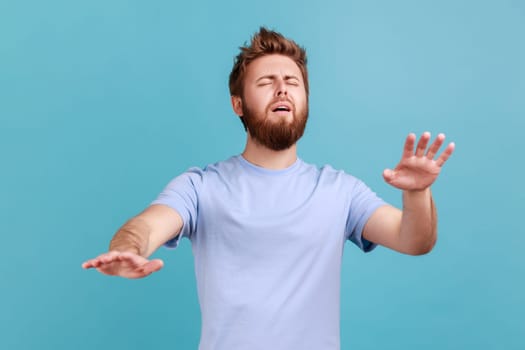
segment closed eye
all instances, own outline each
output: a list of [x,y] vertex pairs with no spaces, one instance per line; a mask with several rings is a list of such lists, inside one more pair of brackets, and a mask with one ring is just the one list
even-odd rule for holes
[[273,80],[269,78],[265,77],[258,79],[257,84],[257,86],[264,86],[273,84]]

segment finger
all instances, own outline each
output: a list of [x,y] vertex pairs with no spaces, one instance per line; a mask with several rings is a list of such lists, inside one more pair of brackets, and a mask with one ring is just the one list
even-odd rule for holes
[[103,265],[105,264],[109,264],[116,260],[116,256],[118,255],[118,252],[110,252],[102,254],[96,258],[91,260],[90,263],[90,267],[98,268]]
[[134,264],[138,266],[143,265],[148,262],[148,260],[142,256],[131,252],[120,252],[117,258],[120,261],[125,261],[129,263]]
[[93,266],[93,262],[97,259],[89,259],[82,263],[81,267],[85,269],[92,268]]
[[102,263],[97,259],[93,259],[89,261],[83,263],[82,266],[85,269],[96,268],[100,266]]
[[414,147],[416,136],[414,133],[410,133],[407,137],[405,143],[402,157],[404,158],[408,158],[412,156],[413,156]]
[[439,149],[442,145],[445,139],[445,135],[441,133],[436,137],[436,138],[429,148],[427,153],[426,156],[429,159],[433,159],[435,155],[438,151]]
[[97,258],[90,259],[84,262],[82,265],[83,268],[91,268],[99,266],[101,262],[101,259],[107,257],[111,252],[107,253],[104,253],[96,257]]
[[455,143],[451,142],[438,158],[436,161],[436,163],[440,168],[445,163],[452,154],[455,148]]
[[99,257],[99,261],[102,263],[110,263],[117,260],[120,253],[116,251],[111,251]]
[[95,259],[92,263],[92,267],[97,268],[98,268],[103,265],[108,264],[99,259]]
[[421,157],[423,156],[426,149],[431,136],[429,132],[424,132],[421,137],[417,145],[415,154],[417,157]]
[[90,260],[83,262],[81,266],[82,268],[86,269],[93,268],[92,261]]

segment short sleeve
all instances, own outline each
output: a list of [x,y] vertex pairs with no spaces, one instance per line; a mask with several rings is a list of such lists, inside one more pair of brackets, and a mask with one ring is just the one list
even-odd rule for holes
[[363,252],[368,252],[374,249],[377,245],[373,242],[369,241],[362,237],[363,230],[366,223],[375,210],[382,206],[388,204],[380,198],[367,186],[360,180],[353,178],[354,184],[350,193],[350,203],[346,227],[346,232],[347,238],[359,247]]
[[166,242],[164,245],[169,248],[175,248],[183,237],[190,238],[195,233],[197,224],[198,206],[199,191],[201,187],[203,172],[201,168],[191,168],[171,181],[151,204],[152,205],[158,204],[165,205],[177,211],[182,218],[183,222],[183,226],[180,234],[176,237]]

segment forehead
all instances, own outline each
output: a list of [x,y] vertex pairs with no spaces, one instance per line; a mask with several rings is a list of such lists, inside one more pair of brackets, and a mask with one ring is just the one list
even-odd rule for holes
[[301,72],[297,64],[290,58],[286,56],[276,54],[260,57],[253,61],[247,66],[246,77],[249,80],[258,78],[262,76],[269,75],[288,76],[292,75],[297,77],[302,80]]

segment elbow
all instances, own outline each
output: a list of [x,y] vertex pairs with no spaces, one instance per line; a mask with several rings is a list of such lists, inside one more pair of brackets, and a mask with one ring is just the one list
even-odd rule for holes
[[411,247],[406,253],[406,254],[414,256],[418,256],[425,255],[431,252],[435,246],[437,238],[435,235],[430,239],[425,241]]
[[433,248],[433,246],[428,246],[426,247],[418,247],[417,249],[413,249],[407,252],[408,255],[417,256],[425,255],[431,252]]

